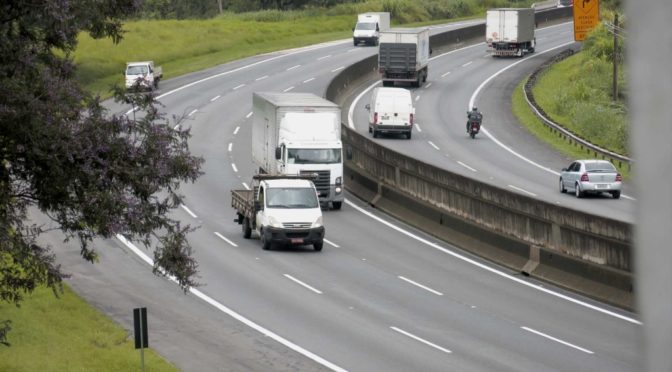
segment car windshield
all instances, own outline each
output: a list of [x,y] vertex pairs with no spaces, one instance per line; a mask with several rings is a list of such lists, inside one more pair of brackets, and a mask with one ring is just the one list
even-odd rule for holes
[[375,30],[376,26],[376,24],[374,23],[357,23],[355,29],[358,30]]
[[267,188],[266,202],[268,208],[317,208],[319,205],[316,192],[313,188]]
[[147,66],[128,66],[126,74],[129,75],[143,75],[148,73],[148,69]]
[[616,172],[616,170],[614,166],[610,163],[606,162],[596,162],[592,163],[586,163],[585,166],[587,171],[590,172]]
[[341,162],[341,149],[288,149],[287,158],[287,162],[291,164],[332,164]]

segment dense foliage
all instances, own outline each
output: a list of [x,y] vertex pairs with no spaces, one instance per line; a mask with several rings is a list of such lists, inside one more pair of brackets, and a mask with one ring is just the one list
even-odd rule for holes
[[[109,115],[97,99],[84,91],[74,79],[76,68],[70,57],[77,43],[77,35],[83,31],[96,38],[109,37],[118,42],[122,37],[121,20],[137,9],[137,0],[100,0],[94,5],[88,0],[5,0],[0,3],[0,300],[18,305],[25,294],[44,284],[58,291],[63,276],[49,247],[44,245],[37,238],[48,229],[60,229],[66,237],[78,241],[83,258],[94,263],[97,258],[93,238],[110,238],[120,233],[147,246],[155,242],[155,271],[175,276],[184,289],[193,285],[197,266],[185,237],[190,228],[168,217],[167,213],[182,202],[177,191],[181,182],[195,180],[200,174],[202,159],[191,156],[187,143],[189,132],[173,129],[160,114],[151,95],[116,93],[117,98],[133,104],[138,110],[140,119]],[[49,226],[35,225],[29,217],[35,213],[42,213],[53,221]],[[10,323],[4,319],[0,323],[0,342],[5,342]]]

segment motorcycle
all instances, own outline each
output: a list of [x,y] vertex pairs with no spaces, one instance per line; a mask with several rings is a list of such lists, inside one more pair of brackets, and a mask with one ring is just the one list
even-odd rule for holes
[[480,122],[479,122],[475,120],[471,120],[469,123],[469,134],[472,139],[474,139],[476,135],[480,130]]

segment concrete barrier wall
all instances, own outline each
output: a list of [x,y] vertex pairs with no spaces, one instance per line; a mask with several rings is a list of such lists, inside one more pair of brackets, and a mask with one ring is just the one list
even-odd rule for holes
[[[346,151],[352,155],[345,163],[346,187],[357,196],[403,220],[445,240],[518,271],[550,281],[625,308],[632,309],[632,226],[622,222],[573,210],[535,199],[453,173],[409,157],[370,141],[368,137],[343,125],[343,140]],[[377,56],[372,56],[348,67],[333,79],[326,92],[326,98],[342,104],[352,88],[376,77]],[[484,37],[483,24],[435,35],[431,40],[432,48],[452,48],[466,40],[476,43]],[[562,21],[572,14],[563,8],[536,14],[540,24]]]

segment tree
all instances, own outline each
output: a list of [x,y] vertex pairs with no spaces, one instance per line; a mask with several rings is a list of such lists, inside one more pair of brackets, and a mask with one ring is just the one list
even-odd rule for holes
[[[70,56],[76,46],[78,32],[87,32],[96,38],[109,37],[118,43],[122,37],[122,19],[137,10],[138,0],[32,0],[3,0],[0,4],[0,300],[19,305],[24,295],[41,285],[50,286],[57,294],[64,277],[49,246],[42,246],[36,238],[48,228],[28,221],[28,212],[38,210],[50,218],[67,237],[78,242],[84,259],[95,263],[97,257],[93,238],[109,238],[121,234],[148,247],[156,240],[154,273],[174,276],[184,290],[195,284],[197,267],[185,235],[191,230],[166,214],[181,203],[182,197],[178,192],[181,182],[194,182],[201,174],[202,159],[191,155],[188,146],[189,131],[172,128],[160,113],[151,94],[127,94],[118,88],[114,96],[133,104],[142,112],[141,119],[110,115],[97,98],[84,91],[74,79],[76,68]],[[10,324],[7,320],[0,320],[0,343],[5,343]]]

